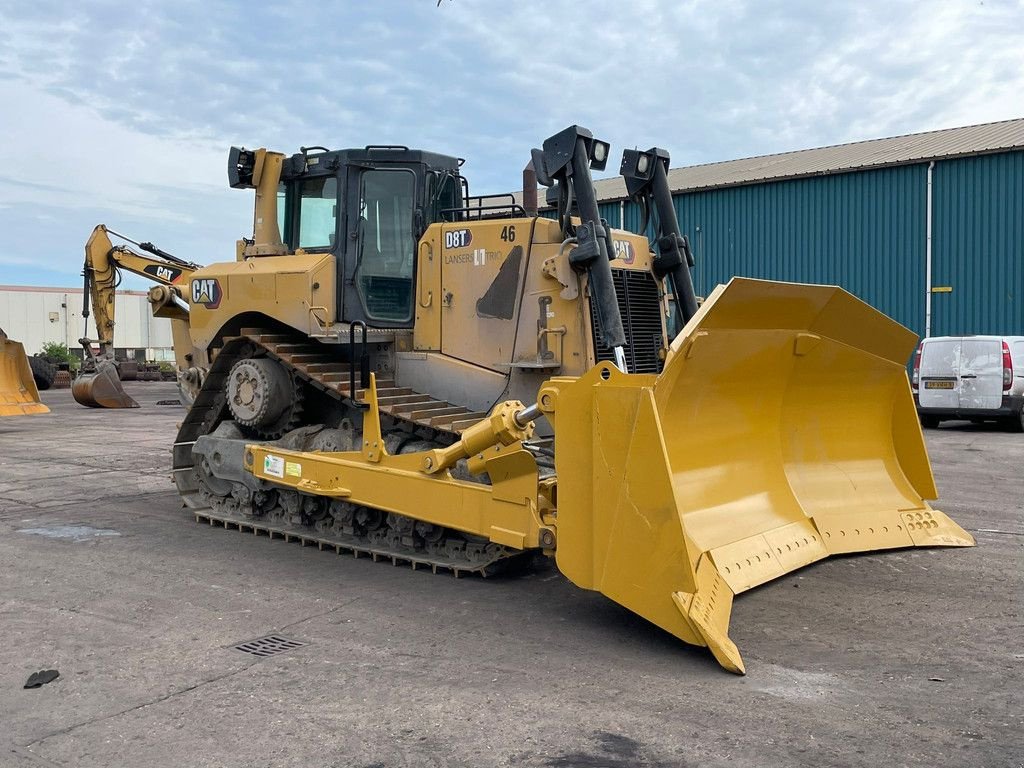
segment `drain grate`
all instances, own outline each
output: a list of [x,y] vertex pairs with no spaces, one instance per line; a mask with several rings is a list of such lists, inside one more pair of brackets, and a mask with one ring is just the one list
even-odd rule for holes
[[270,635],[264,637],[238,644],[233,649],[259,657],[267,657],[282,653],[305,645],[305,643],[276,635]]

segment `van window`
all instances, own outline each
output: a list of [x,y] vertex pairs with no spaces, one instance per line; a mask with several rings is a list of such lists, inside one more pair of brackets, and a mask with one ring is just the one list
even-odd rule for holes
[[1024,367],[1024,341],[1015,341],[1012,345],[1011,357],[1014,367],[1018,369]]
[[979,374],[1000,372],[1002,367],[1002,346],[999,340],[977,340],[965,339],[962,343],[960,374]]
[[956,376],[960,366],[961,341],[958,339],[952,340],[943,340],[927,341],[924,346],[920,368],[920,376]]

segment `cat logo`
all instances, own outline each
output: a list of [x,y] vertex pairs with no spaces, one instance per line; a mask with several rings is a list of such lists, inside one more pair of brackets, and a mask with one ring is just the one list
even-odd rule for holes
[[181,270],[176,268],[160,265],[149,265],[144,268],[144,272],[166,283],[175,283],[181,274]]
[[622,260],[624,264],[629,265],[633,264],[636,255],[631,242],[624,240],[614,240],[613,243],[615,258]]
[[191,282],[191,304],[203,304],[207,309],[214,309],[218,308],[222,297],[221,289],[217,280],[208,278],[194,279]]

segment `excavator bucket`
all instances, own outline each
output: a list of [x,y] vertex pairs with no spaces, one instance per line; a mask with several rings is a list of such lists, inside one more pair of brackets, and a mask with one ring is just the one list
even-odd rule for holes
[[728,632],[733,596],[833,554],[917,546],[973,546],[972,536],[924,501],[938,496],[904,367],[917,342],[914,334],[840,288],[739,279],[717,288],[672,344],[661,375],[625,375],[605,362],[577,380],[553,380],[540,392],[540,404],[555,421],[558,492],[558,568],[577,585],[600,592],[689,643],[708,647],[722,666],[743,674],[743,661]]
[[72,381],[72,395],[77,402],[84,406],[100,408],[139,408],[139,404],[125,392],[119,378],[116,366],[108,360],[97,361],[95,372],[83,374]]
[[22,344],[9,339],[0,330],[0,416],[9,416],[48,413],[50,408],[41,403],[30,365]]

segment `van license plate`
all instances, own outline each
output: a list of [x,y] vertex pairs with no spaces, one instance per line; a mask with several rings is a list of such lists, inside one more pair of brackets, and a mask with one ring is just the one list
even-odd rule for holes
[[955,381],[925,381],[925,389],[954,389]]

